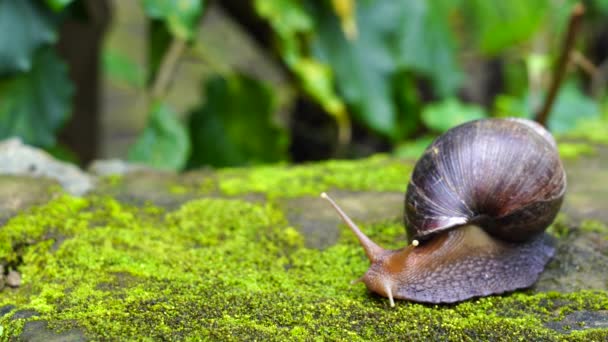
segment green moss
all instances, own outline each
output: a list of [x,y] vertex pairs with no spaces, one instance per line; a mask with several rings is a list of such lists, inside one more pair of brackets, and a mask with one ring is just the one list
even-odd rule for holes
[[564,238],[568,236],[571,232],[569,221],[567,217],[564,213],[559,213],[554,221],[547,229],[547,233],[551,234],[557,238]]
[[108,175],[101,178],[100,177],[100,182],[101,182],[110,187],[120,186],[123,182],[124,178],[122,175],[115,174],[111,174],[113,175]]
[[592,120],[582,120],[578,123],[573,131],[571,131],[565,135],[565,138],[574,139],[580,139],[594,143],[603,144],[608,144],[608,135],[606,135],[606,131],[608,128],[608,117],[603,116]]
[[182,195],[188,193],[188,188],[182,185],[174,184],[169,187],[169,192],[174,195]]
[[[0,306],[15,305],[15,309],[0,319],[5,339],[17,335],[27,321],[46,320],[50,329],[57,331],[79,328],[87,337],[97,340],[130,340],[144,336],[153,340],[170,340],[199,338],[229,340],[410,340],[415,339],[454,340],[555,339],[562,335],[544,326],[576,310],[599,310],[608,306],[608,293],[585,291],[567,294],[522,292],[473,300],[455,305],[425,305],[400,301],[391,309],[386,299],[368,293],[363,285],[350,286],[349,282],[364,273],[369,265],[353,237],[347,234],[335,245],[323,251],[305,248],[302,236],[287,221],[281,211],[271,204],[255,204],[235,199],[202,199],[189,202],[171,213],[150,205],[139,208],[125,205],[108,198],[78,199],[62,195],[45,206],[33,209],[9,221],[0,231],[0,257],[13,261],[23,278],[23,284],[18,290],[5,290],[0,297]],[[363,229],[387,245],[402,245],[405,238],[400,222],[384,221],[366,225]],[[602,335],[602,331],[590,330],[573,333],[570,337],[581,341]],[[17,310],[33,309],[40,315],[27,318],[10,319]]]
[[589,155],[595,155],[596,151],[595,147],[587,143],[562,142],[560,142],[558,147],[561,158],[566,159],[572,159],[576,158],[580,156]]
[[298,166],[285,167],[281,166],[263,166],[246,169],[228,169],[219,171],[219,189],[226,195],[236,195],[250,193],[263,193],[270,198],[279,197],[293,197],[305,195],[316,195],[329,189],[345,189],[353,191],[373,190],[378,191],[404,191],[412,169],[411,163],[400,162],[383,155],[377,155],[366,159],[357,161],[332,161],[321,163]]
[[605,238],[608,239],[608,227],[603,223],[597,220],[592,220],[588,219],[590,220],[583,220],[580,225],[580,229],[585,232],[597,233],[601,235]]

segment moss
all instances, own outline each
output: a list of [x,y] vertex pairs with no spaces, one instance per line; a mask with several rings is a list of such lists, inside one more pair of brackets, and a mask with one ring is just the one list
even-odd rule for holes
[[[287,221],[281,211],[271,204],[254,204],[236,199],[204,199],[188,202],[171,213],[154,206],[132,207],[108,198],[77,198],[61,196],[48,204],[31,210],[12,219],[0,231],[0,258],[13,261],[23,278],[23,284],[18,290],[5,290],[0,297],[0,307],[15,305],[14,310],[0,319],[5,339],[18,335],[26,321],[45,320],[51,330],[63,331],[78,327],[87,337],[97,340],[128,340],[145,337],[155,340],[193,339],[198,338],[232,340],[410,340],[414,339],[455,340],[556,340],[561,334],[544,326],[576,310],[599,310],[608,306],[608,293],[585,291],[567,294],[522,292],[473,300],[455,305],[426,305],[399,301],[395,308],[390,308],[386,299],[368,293],[363,285],[350,286],[348,282],[364,273],[368,265],[354,238],[347,234],[335,245],[322,251],[304,248],[302,236]],[[387,245],[401,245],[405,237],[399,222],[383,221],[362,227],[373,236],[382,236]],[[604,336],[604,331],[590,330],[573,332],[568,338],[581,341]],[[39,315],[12,319],[19,310],[35,310]]]
[[174,184],[169,186],[169,192],[174,195],[182,195],[188,193],[188,188],[182,185],[176,184]]
[[105,183],[109,186],[118,186],[121,184],[122,184],[124,177],[121,175],[116,174],[112,174],[101,178],[101,181]]
[[603,223],[597,220],[593,220],[589,219],[587,220],[583,220],[580,225],[580,227],[581,231],[589,233],[595,233],[599,234],[605,238],[606,239],[608,239],[608,227]]
[[562,142],[560,142],[558,147],[561,158],[566,159],[574,159],[580,156],[591,155],[597,154],[595,147],[587,143]]
[[578,123],[573,131],[571,131],[565,135],[565,138],[574,139],[584,140],[590,142],[604,145],[608,144],[608,135],[606,135],[606,131],[608,127],[608,117],[603,116],[592,120],[582,120]]
[[547,229],[547,233],[551,234],[557,238],[564,238],[568,236],[571,232],[570,223],[568,217],[563,213],[559,213],[554,221]]
[[597,220],[593,220],[589,219],[587,220],[583,220],[580,225],[580,229],[583,231],[588,232],[593,232],[603,234],[608,234],[608,227],[603,223]]
[[293,197],[305,195],[316,195],[329,189],[344,189],[354,191],[372,190],[379,191],[404,191],[412,168],[411,163],[400,162],[383,155],[377,155],[372,157],[358,161],[332,161],[321,163],[298,166],[285,167],[275,166],[263,166],[246,169],[229,169],[219,171],[219,178],[218,182],[221,192],[228,195],[236,195],[250,193],[263,193],[270,198],[281,197]]

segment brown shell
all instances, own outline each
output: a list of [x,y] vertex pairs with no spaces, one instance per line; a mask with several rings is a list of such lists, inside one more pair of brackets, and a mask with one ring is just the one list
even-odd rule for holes
[[546,130],[536,123],[525,119],[484,119],[463,124],[449,130],[430,145],[415,166],[406,194],[405,205],[405,219],[410,239],[422,239],[435,233],[470,223],[478,224],[493,236],[509,241],[523,241],[541,232],[552,222],[560,208],[566,187],[566,177],[554,140]]

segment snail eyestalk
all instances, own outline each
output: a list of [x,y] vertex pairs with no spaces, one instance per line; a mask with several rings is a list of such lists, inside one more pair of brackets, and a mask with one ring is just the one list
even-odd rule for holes
[[331,197],[324,192],[320,194],[320,197],[328,201],[330,204],[336,211],[343,221],[353,232],[357,237],[360,243],[364,249],[367,256],[369,260],[373,263],[377,261],[379,257],[385,254],[385,250],[370,239],[361,231],[358,227],[346,214],[336,203]]
[[395,306],[395,302],[394,301],[390,284],[385,284],[385,286],[386,296],[388,297],[390,304],[391,307],[393,307]]

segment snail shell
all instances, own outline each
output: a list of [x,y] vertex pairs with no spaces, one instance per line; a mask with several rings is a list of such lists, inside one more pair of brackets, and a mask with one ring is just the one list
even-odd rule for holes
[[560,208],[566,188],[566,176],[554,140],[546,130],[535,122],[523,119],[487,119],[470,122],[456,127],[448,131],[433,142],[416,164],[406,193],[405,206],[405,218],[408,235],[411,239],[424,239],[432,234],[461,225],[472,224],[480,226],[493,236],[508,241],[524,241],[541,232],[553,221]]
[[548,131],[536,123],[525,119],[486,119],[466,123],[449,130],[430,145],[415,166],[406,194],[405,205],[405,219],[411,244],[399,250],[386,250],[371,241],[326,194],[322,194],[356,235],[371,262],[371,266],[360,280],[372,291],[389,298],[392,307],[395,298],[434,303],[456,302],[475,297],[502,293],[533,285],[554,253],[551,239],[543,232],[554,219],[560,208],[566,188],[566,176],[554,140]]

